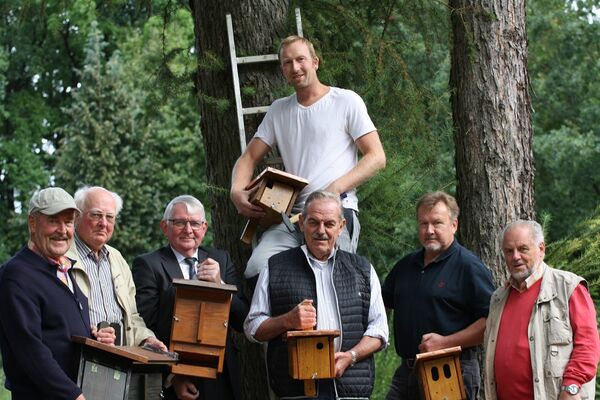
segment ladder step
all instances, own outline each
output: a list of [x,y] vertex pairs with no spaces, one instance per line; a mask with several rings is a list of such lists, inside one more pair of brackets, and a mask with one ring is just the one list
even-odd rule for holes
[[256,63],[273,61],[277,61],[278,59],[278,55],[276,54],[269,54],[267,55],[248,56],[244,57],[237,57],[236,60],[238,64],[243,64]]
[[257,107],[252,107],[242,108],[242,114],[244,115],[248,115],[266,113],[269,107],[270,106],[259,106]]

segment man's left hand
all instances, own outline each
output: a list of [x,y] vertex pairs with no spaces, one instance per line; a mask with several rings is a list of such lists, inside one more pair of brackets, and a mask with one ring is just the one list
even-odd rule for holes
[[199,264],[196,275],[199,280],[207,281],[216,283],[221,284],[220,267],[219,263],[215,260],[211,258],[208,258]]
[[334,354],[335,364],[335,373],[337,378],[339,378],[343,375],[347,368],[349,368],[352,363],[352,355],[348,352],[337,352]]
[[168,351],[168,349],[166,345],[155,337],[151,336],[146,339],[143,343],[144,344],[160,350],[164,352]]
[[420,353],[429,352],[446,348],[447,346],[444,336],[434,333],[427,333],[422,336],[421,342],[418,348]]

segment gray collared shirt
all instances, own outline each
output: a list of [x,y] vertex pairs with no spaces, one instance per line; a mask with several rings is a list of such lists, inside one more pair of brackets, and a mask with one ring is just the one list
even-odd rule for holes
[[75,236],[75,242],[82,264],[81,266],[85,271],[89,279],[90,286],[88,304],[89,302],[90,322],[95,326],[102,321],[113,323],[117,322],[122,324],[123,314],[122,310],[118,303],[115,292],[113,283],[108,251],[105,246],[99,251],[100,256],[97,258],[95,252],[88,247],[76,234]]
[[[317,318],[317,329],[340,329],[341,325],[337,301],[333,284],[333,265],[335,250],[330,256],[327,261],[323,262],[316,259],[309,253],[305,244],[302,249],[315,275],[316,287],[318,301]],[[261,324],[267,319],[271,317],[271,309],[268,290],[269,274],[269,268],[265,268],[260,273],[252,301],[250,311],[244,323],[244,332],[251,341],[257,342],[254,336]],[[368,320],[368,326],[363,336],[369,336],[381,339],[384,344],[382,348],[387,346],[389,333],[386,314],[381,294],[381,288],[377,274],[371,264],[370,280],[371,292]],[[341,344],[338,336],[334,341],[335,351],[340,351]]]

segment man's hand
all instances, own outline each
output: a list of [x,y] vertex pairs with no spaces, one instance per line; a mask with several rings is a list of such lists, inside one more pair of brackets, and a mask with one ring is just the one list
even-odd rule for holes
[[239,214],[243,215],[249,218],[258,219],[262,218],[266,215],[262,208],[256,205],[252,204],[249,200],[251,196],[258,188],[258,186],[250,190],[236,190],[238,191],[231,190],[230,197],[236,208]]
[[110,345],[114,345],[116,338],[114,328],[110,327],[101,328],[99,331],[96,326],[92,325],[91,328],[91,333],[93,337],[100,342],[104,344]]
[[448,347],[444,336],[434,333],[427,333],[422,336],[422,340],[418,348],[419,352],[423,353],[438,350],[443,349]]
[[151,337],[146,338],[143,343],[144,344],[165,352],[169,350],[168,349],[166,345],[155,337],[151,336]]
[[201,263],[200,263],[197,269],[196,275],[199,280],[207,281],[216,283],[221,284],[220,267],[218,262],[212,258],[208,258]]
[[337,352],[334,354],[335,364],[335,370],[336,378],[340,378],[344,373],[346,369],[350,367],[352,363],[352,355],[348,352]]
[[74,400],[85,400],[85,398],[83,394],[81,394]]
[[299,304],[287,313],[287,330],[305,330],[312,329],[316,324],[316,310],[313,305],[313,300],[309,299],[305,299]]
[[178,399],[183,400],[196,400],[199,396],[199,392],[198,390],[190,378],[182,375],[175,375],[172,380],[172,384],[174,388]]

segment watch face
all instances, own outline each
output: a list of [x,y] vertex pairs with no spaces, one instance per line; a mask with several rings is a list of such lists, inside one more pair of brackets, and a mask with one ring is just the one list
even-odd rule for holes
[[565,387],[565,390],[569,393],[573,395],[577,394],[579,392],[579,388],[576,384],[572,384],[570,385]]

